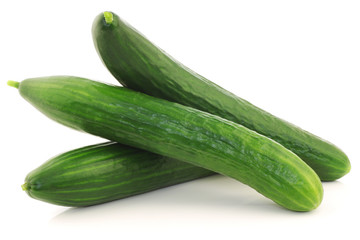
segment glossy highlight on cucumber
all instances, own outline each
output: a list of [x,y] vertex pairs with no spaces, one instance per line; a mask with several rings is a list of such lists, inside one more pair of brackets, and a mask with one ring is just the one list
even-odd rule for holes
[[108,142],[84,147],[63,153],[49,160],[28,174],[22,187],[27,193],[32,198],[46,202],[63,206],[77,207],[81,207],[99,204],[132,196],[173,185],[208,176],[215,174],[215,173],[188,163],[165,157],[142,150],[134,148],[113,142]]
[[54,120],[66,126],[114,141],[161,155],[183,161],[233,178],[250,186],[263,195],[285,208],[295,211],[309,211],[318,207],[322,201],[323,189],[319,178],[313,170],[296,155],[278,143],[243,126],[214,115],[196,109],[153,97],[127,88],[114,86],[82,78],[70,76],[52,76],[37,78],[27,79],[18,84],[20,95],[45,115]]
[[[332,181],[340,178],[349,172],[351,167],[348,157],[336,146],[306,131],[263,110],[217,85],[178,62],[164,51],[155,45],[130,25],[111,12],[105,12],[98,15],[94,21],[92,30],[94,45],[103,63],[117,80],[123,85],[131,89],[145,93],[149,95],[175,102],[217,115],[221,117],[240,124],[278,142],[296,154],[304,161],[311,166],[323,181]],[[104,21],[111,16],[112,21]]]

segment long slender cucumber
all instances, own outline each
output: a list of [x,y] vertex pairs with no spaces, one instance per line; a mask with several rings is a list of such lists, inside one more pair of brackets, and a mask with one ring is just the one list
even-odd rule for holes
[[295,153],[303,160],[312,167],[323,181],[331,181],[340,178],[349,172],[351,167],[348,157],[336,146],[312,134],[257,107],[206,79],[178,62],[152,43],[131,26],[119,18],[115,13],[105,12],[95,18],[92,30],[95,47],[103,63],[117,80],[124,86],[144,93],[205,111],[219,116],[247,127],[278,142]]
[[128,197],[203,177],[212,175],[214,173],[203,168],[197,167],[191,164],[165,157],[142,150],[112,142],[106,142],[69,151],[52,158],[28,174],[22,187],[27,192],[30,197],[43,201],[63,206],[80,207],[98,204]]
[[241,181],[285,208],[296,211],[308,211],[316,208],[321,203],[323,195],[323,189],[319,178],[313,170],[295,154],[278,143],[243,126],[217,116],[196,109],[153,97],[127,88],[112,86],[82,78],[67,76],[48,77],[27,79],[20,83],[10,82],[11,86],[18,87],[21,96],[50,118],[69,127],[111,140],[168,157],[178,159],[233,178]]

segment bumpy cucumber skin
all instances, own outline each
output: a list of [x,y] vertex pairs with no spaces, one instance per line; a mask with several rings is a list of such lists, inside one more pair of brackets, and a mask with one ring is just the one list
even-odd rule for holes
[[332,144],[292,124],[274,116],[215,84],[184,66],[153,44],[133,28],[113,13],[113,19],[111,24],[106,24],[102,13],[95,19],[92,30],[95,47],[104,64],[112,74],[122,85],[137,91],[212,113],[219,116],[247,127],[278,142],[295,153],[310,166],[311,166],[323,181],[332,181],[342,177],[350,171],[350,162],[347,156],[338,148]]
[[112,86],[82,78],[67,76],[48,77],[28,79],[21,82],[19,88],[20,94],[35,107],[50,118],[69,127],[111,140],[145,150],[168,157],[178,159],[236,179],[248,185],[280,205],[293,211],[308,211],[316,208],[322,202],[323,190],[320,180],[314,171],[296,155],[278,143],[238,124],[208,113],[131,90],[127,88]]
[[180,161],[162,156],[138,149],[112,142],[107,142],[76,149],[59,155],[49,160],[39,167],[28,174],[25,180],[26,191],[30,197],[43,201],[58,205],[74,207],[83,207],[107,202],[128,197],[207,176],[214,174],[214,172]]

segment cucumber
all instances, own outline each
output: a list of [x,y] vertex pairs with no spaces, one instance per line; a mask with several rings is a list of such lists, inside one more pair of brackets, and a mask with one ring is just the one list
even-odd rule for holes
[[54,76],[23,80],[21,83],[9,82],[11,86],[18,87],[21,96],[50,118],[69,127],[114,141],[161,155],[187,162],[241,181],[285,208],[296,211],[308,211],[316,208],[322,201],[323,189],[319,178],[313,170],[295,154],[278,143],[240,125],[214,115],[196,109],[153,97],[127,88],[113,86],[82,78],[69,76]]
[[332,144],[290,123],[278,118],[224,89],[196,73],[175,60],[148,40],[128,24],[121,20],[115,13],[106,12],[97,17],[94,21],[92,31],[95,47],[103,63],[117,80],[124,86],[153,96],[175,102],[214,114],[247,127],[278,142],[295,153],[310,166],[311,166],[323,181],[332,181],[342,177],[349,172],[351,167],[348,157],[338,148]]
[[61,154],[49,160],[28,174],[22,187],[30,197],[46,202],[63,206],[78,207],[88,206],[107,202],[128,197],[192,180],[214,174],[215,173],[204,169],[184,162],[169,158],[131,147],[112,142],[107,142],[77,149]]

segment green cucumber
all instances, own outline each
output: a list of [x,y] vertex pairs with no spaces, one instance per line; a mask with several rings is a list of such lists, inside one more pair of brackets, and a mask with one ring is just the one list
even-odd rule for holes
[[214,115],[196,109],[153,97],[127,88],[113,86],[82,78],[67,76],[46,77],[27,79],[19,83],[10,82],[11,86],[18,87],[21,96],[43,113],[50,118],[69,127],[114,141],[161,155],[187,162],[241,181],[285,208],[296,211],[308,211],[316,208],[322,201],[323,189],[319,178],[313,170],[295,154],[278,143],[240,125]]
[[[295,153],[310,166],[311,166],[323,181],[330,181],[338,179],[348,173],[351,167],[348,157],[338,148],[332,144],[257,107],[199,75],[175,60],[149,41],[132,27],[120,19],[115,13],[106,12],[95,19],[92,30],[95,47],[103,63],[117,80],[124,86],[144,93],[205,111],[219,116],[247,127],[278,142]],[[105,13],[107,18],[103,19]]]
[[105,143],[88,146],[70,151],[59,155],[49,160],[28,174],[22,187],[31,198],[63,206],[80,207],[98,204],[128,197],[207,176],[215,173],[204,169],[184,162],[169,158],[131,147],[112,142]]

